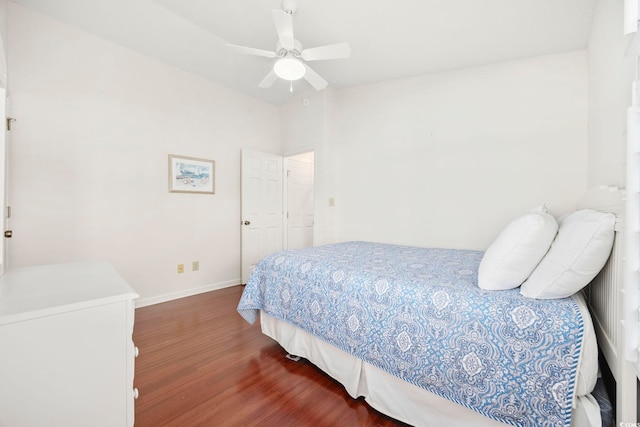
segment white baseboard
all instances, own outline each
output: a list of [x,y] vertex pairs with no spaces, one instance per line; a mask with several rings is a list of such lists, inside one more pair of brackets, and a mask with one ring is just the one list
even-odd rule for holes
[[143,298],[135,300],[135,307],[138,308],[156,304],[190,296],[202,293],[221,289],[241,284],[241,279],[239,278],[234,280],[212,284],[170,293],[147,298]]

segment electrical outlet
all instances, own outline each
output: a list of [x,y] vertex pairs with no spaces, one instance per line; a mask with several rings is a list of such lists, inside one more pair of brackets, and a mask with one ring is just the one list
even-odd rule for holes
[[198,271],[199,269],[199,261],[193,261],[192,264],[192,271]]
[[184,264],[178,264],[177,267],[177,271],[179,274],[184,273]]

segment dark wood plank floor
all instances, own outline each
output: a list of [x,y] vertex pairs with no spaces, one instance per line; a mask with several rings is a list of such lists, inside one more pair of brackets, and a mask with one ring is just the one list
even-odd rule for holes
[[261,333],[259,324],[249,325],[237,314],[236,309],[243,287],[237,286],[137,309],[133,340],[141,353],[136,360],[135,383],[140,395],[136,402],[136,427],[187,426],[405,426],[369,407],[364,400],[351,398],[341,385],[305,360],[295,362],[285,358],[286,352],[274,341]]

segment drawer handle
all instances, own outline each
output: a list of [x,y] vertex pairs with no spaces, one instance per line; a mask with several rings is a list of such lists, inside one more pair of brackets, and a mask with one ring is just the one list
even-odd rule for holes
[[133,395],[134,399],[138,399],[139,395],[139,392],[137,388],[134,388],[133,391]]
[[136,345],[134,348],[134,353],[136,359],[138,357],[140,352],[138,347]]

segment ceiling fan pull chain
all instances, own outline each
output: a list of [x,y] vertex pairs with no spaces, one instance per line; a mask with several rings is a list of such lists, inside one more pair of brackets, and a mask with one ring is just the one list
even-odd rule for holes
[[292,94],[293,90],[293,82],[291,79],[290,84],[290,91]]

